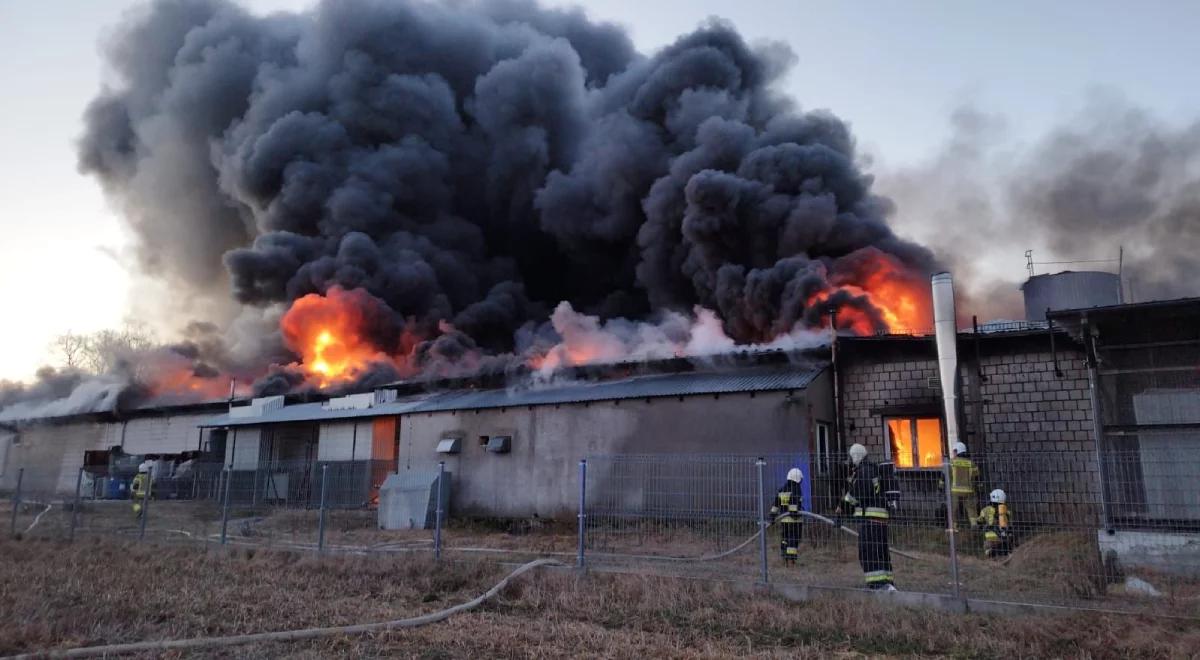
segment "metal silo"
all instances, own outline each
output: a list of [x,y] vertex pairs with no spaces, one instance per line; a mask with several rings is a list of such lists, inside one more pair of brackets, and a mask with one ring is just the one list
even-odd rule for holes
[[1046,310],[1076,309],[1120,304],[1120,278],[1117,274],[1093,271],[1065,271],[1055,274],[1037,275],[1030,278],[1022,285],[1024,299],[1026,319],[1032,321],[1041,321],[1046,319]]

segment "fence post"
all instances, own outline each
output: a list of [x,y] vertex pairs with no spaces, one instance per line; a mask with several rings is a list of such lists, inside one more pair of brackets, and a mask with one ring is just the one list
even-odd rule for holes
[[224,492],[222,508],[221,530],[220,541],[221,545],[227,544],[227,529],[230,501],[230,494],[232,478],[232,471],[228,466],[223,470],[224,482]]
[[578,537],[577,560],[577,568],[581,570],[585,568],[586,511],[586,482],[587,466],[586,459],[581,459],[579,463],[579,488],[578,511]]
[[767,537],[768,523],[766,519],[765,502],[766,495],[765,488],[764,470],[766,461],[760,457],[756,460],[757,476],[759,543],[761,571],[762,582],[765,584],[769,583]]
[[78,514],[81,504],[81,493],[82,477],[85,469],[82,467],[78,470],[74,501],[72,510],[69,531],[69,539],[72,543],[75,539]]
[[318,541],[318,552],[322,553],[324,549],[326,518],[327,475],[328,464],[322,465],[322,479],[319,516]]
[[24,468],[20,468],[18,472],[16,488],[13,495],[12,502],[12,508],[10,528],[10,535],[16,537],[16,530],[18,511],[20,505],[24,471]]
[[946,517],[948,537],[950,565],[954,588],[954,598],[961,598],[961,588],[959,576],[959,566],[957,554],[956,531],[956,513],[953,508],[952,485],[952,470],[949,460],[944,460],[943,469],[943,478],[945,486]]
[[147,471],[147,483],[143,492],[141,514],[139,528],[139,540],[144,540],[146,526],[146,522],[148,518],[149,504],[153,491],[153,475],[152,471]]
[[441,552],[441,534],[443,514],[443,485],[445,461],[439,461],[438,468],[438,474],[436,500],[434,546],[435,560],[440,560]]

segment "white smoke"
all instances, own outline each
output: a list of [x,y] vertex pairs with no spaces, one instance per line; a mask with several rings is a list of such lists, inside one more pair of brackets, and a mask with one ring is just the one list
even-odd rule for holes
[[115,375],[100,375],[85,380],[72,390],[68,396],[48,401],[21,401],[0,409],[0,421],[17,421],[98,412],[109,412],[115,410],[120,396],[129,384],[125,378]]
[[710,358],[738,351],[752,352],[780,350],[798,351],[829,345],[830,333],[798,326],[790,332],[780,335],[768,343],[739,345],[725,333],[720,319],[714,311],[698,306],[694,308],[691,316],[669,311],[658,322],[639,322],[620,318],[602,321],[599,317],[576,312],[568,302],[561,302],[551,316],[550,323],[561,340],[546,351],[541,360],[537,361],[536,378],[543,381],[551,378],[557,369],[572,366],[621,362],[637,362],[675,358]]

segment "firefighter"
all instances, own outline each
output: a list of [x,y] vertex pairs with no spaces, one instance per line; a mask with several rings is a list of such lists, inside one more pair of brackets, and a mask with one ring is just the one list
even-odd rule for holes
[[977,519],[978,523],[984,526],[984,555],[988,558],[1002,557],[1010,553],[1012,544],[1011,525],[1012,521],[1010,512],[1006,502],[1006,493],[1000,489],[995,489],[989,495],[990,504],[983,509]]
[[787,474],[786,481],[779,489],[770,512],[775,522],[780,523],[781,531],[780,552],[785,563],[797,564],[799,545],[802,535],[802,517],[799,512],[803,509],[803,499],[802,488],[803,474],[799,468],[791,468]]
[[964,442],[956,442],[953,449],[953,455],[950,466],[951,478],[951,491],[953,511],[953,517],[957,524],[960,515],[965,512],[968,522],[973,529],[977,526],[978,512],[975,484],[979,477],[979,469],[967,455],[968,449]]
[[138,466],[138,472],[132,481],[131,486],[131,493],[132,507],[135,519],[140,519],[144,512],[144,503],[146,499],[150,497],[152,481],[149,462],[144,462]]
[[893,463],[876,464],[866,460],[867,450],[863,445],[856,443],[849,448],[850,470],[846,490],[841,503],[837,509],[837,516],[851,516],[858,524],[858,555],[868,587],[875,590],[896,591],[890,556],[888,533],[888,524],[891,512],[897,510],[900,494],[894,475]]

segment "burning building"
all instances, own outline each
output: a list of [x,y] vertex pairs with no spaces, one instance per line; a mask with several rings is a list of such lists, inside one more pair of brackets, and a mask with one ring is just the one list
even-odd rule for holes
[[[1114,479],[1106,442],[1130,452],[1156,451],[1194,433],[1195,420],[1172,406],[1190,406],[1194,382],[1131,384],[1120,356],[1139,355],[1185,374],[1196,326],[1106,346],[1133,314],[1195,314],[1195,301],[1093,312],[1053,310],[1049,318],[958,332],[959,378],[942,382],[930,327],[929,275],[941,269],[930,251],[898,236],[887,224],[894,205],[874,192],[846,124],[826,111],[802,111],[775,86],[795,58],[779,45],[751,46],[728,24],[713,20],[654,54],[638,54],[621,28],[520,0],[459,3],[324,1],[311,11],[257,16],[223,0],[161,0],[131,14],[106,52],[111,82],[88,107],[79,165],[102,185],[131,228],[141,273],[171,292],[170,316],[206,319],[184,343],[112,373],[0,399],[0,485],[10,489],[20,468],[44,489],[69,489],[89,450],[96,461],[151,454],[230,468],[240,497],[310,501],[316,465],[347,472],[339,506],[370,506],[383,475],[447,462],[455,473],[454,506],[483,515],[552,515],[570,507],[569,466],[590,453],[758,452],[788,455],[807,469],[816,500],[837,491],[837,455],[855,441],[897,464],[916,515],[935,515],[947,420],[939,402],[947,390],[958,393],[964,439],[982,459],[1038,452],[1054,460],[996,462],[987,480],[1014,483],[1013,496],[1031,502],[1030,521],[1080,515],[1114,531],[1143,517],[1180,528],[1196,524],[1193,512],[1163,517],[1174,495],[1155,485],[1163,475],[1128,466]],[[230,402],[220,397],[234,378],[253,385]],[[517,494],[502,486],[515,475],[531,487]],[[1131,507],[1105,507],[1120,492]]]

